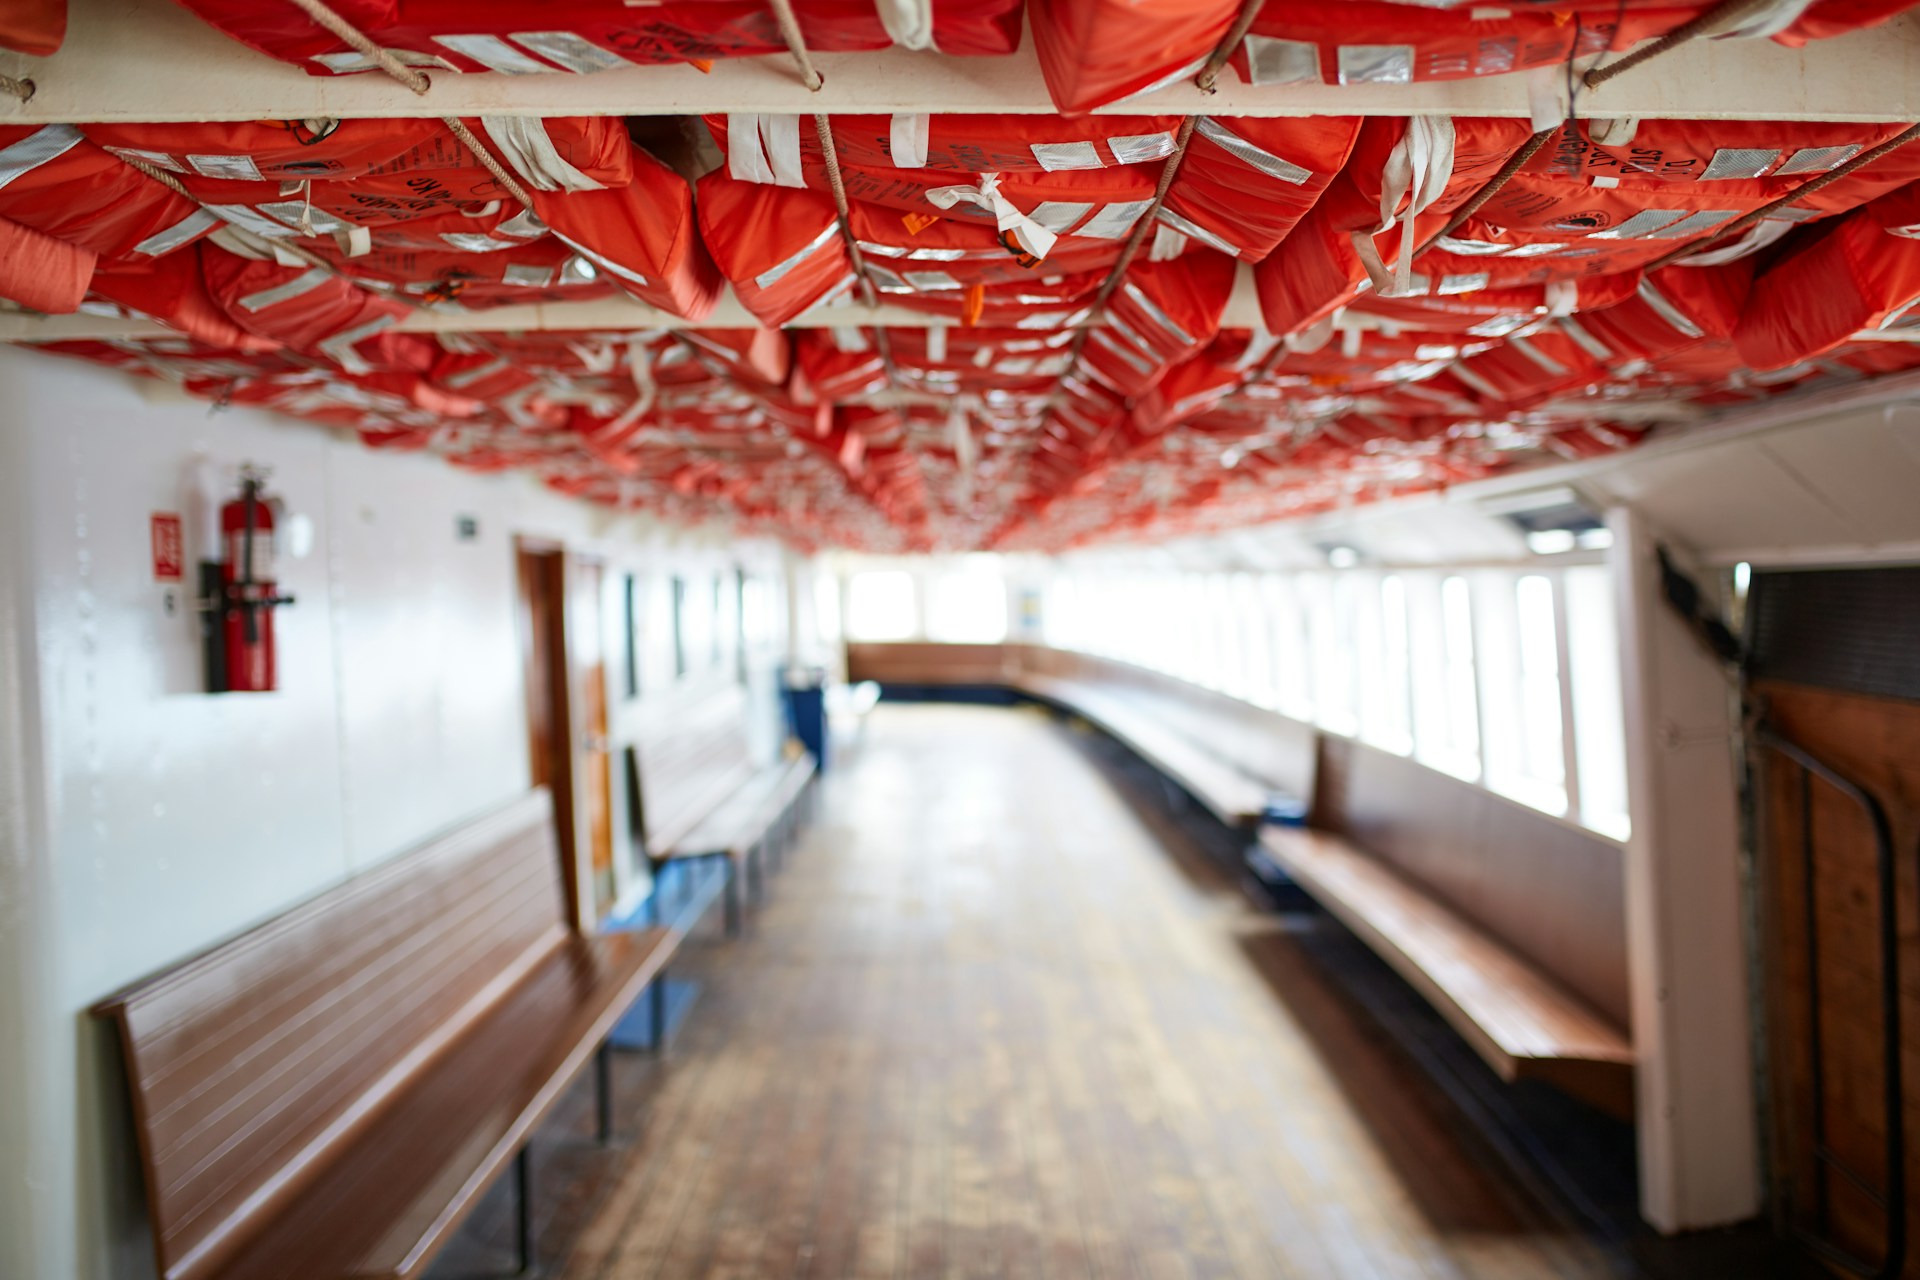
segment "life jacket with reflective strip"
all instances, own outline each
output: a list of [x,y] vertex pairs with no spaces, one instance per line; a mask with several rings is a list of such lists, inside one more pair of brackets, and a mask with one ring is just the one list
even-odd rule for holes
[[194,241],[219,226],[218,218],[87,141],[79,130],[70,125],[0,126],[0,215],[108,259],[161,257]]
[[1732,339],[1741,357],[1758,370],[1778,369],[1835,350],[1859,331],[1911,326],[1920,302],[1920,182],[1882,196],[1801,241],[1759,272]]
[[[721,58],[787,52],[776,19],[764,0],[685,0],[635,5],[618,0],[544,0],[538,5],[470,0],[329,0],[340,17],[407,64],[429,70],[518,74],[589,73],[628,65],[679,62],[703,63]],[[920,4],[886,0],[795,0],[793,8],[808,48],[816,52],[878,50],[899,43],[955,55],[1000,55],[1017,49],[1020,32],[1020,0],[932,0]],[[318,75],[355,73],[374,69],[369,60],[297,10],[239,0],[181,0],[205,20],[253,48]]]
[[[305,267],[284,266],[274,260],[256,261],[210,247],[203,255],[203,273],[210,293],[239,327],[297,350],[326,357],[349,372],[373,372],[384,355],[370,355],[363,347],[398,324],[412,307],[380,296],[319,266]],[[430,352],[421,369],[431,362]]]
[[789,385],[792,394],[799,403],[833,403],[882,391],[888,384],[887,374],[880,348],[869,329],[853,326],[805,330],[794,336],[795,373]]
[[202,255],[208,246],[196,244],[158,259],[102,262],[92,277],[90,292],[95,298],[109,301],[129,314],[144,316],[182,332],[210,348],[255,353],[274,350],[283,344],[241,328],[211,295],[205,282]]
[[1200,117],[1158,218],[1162,228],[1190,238],[1210,248],[1253,262],[1265,259],[1321,197],[1347,162],[1363,121],[1358,117],[1224,118]]
[[[1628,141],[1600,143],[1591,134],[1603,125],[1585,121],[1570,126],[1418,264],[1420,273],[1491,287],[1581,278],[1632,270],[1799,189],[1862,151],[1899,133],[1903,126],[1814,122],[1640,121]],[[1920,176],[1920,153],[1903,147],[1780,210],[1770,233],[1774,239],[1795,224],[1844,211]],[[1763,246],[1767,236],[1754,234],[1712,247],[1707,261]]]
[[1449,371],[1489,405],[1523,407],[1604,380],[1607,371],[1600,361],[1574,337],[1553,327],[1550,320],[1545,326],[1525,334],[1513,334],[1481,351],[1463,355],[1449,366]]
[[1530,3],[1436,7],[1383,0],[1268,0],[1230,61],[1243,80],[1253,85],[1405,83],[1468,78],[1563,64],[1571,59],[1629,48],[1640,40],[1664,34],[1704,11],[1701,5],[1592,5],[1580,7]]
[[1730,339],[1747,303],[1754,275],[1752,259],[1743,259],[1715,266],[1693,266],[1684,262],[1633,278],[1634,293],[1614,304],[1583,309],[1559,321],[1564,331],[1582,336],[1597,358],[1612,365],[1632,360],[1656,361],[1704,341]]
[[1232,24],[1239,7],[1237,0],[1028,0],[1027,14],[1036,54],[1052,100],[1063,114],[1076,115],[1195,75]]

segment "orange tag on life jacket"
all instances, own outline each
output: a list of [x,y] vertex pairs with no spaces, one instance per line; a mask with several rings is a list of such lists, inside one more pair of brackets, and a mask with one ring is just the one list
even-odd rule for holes
[[902,214],[902,222],[910,234],[917,235],[923,230],[939,221],[935,216],[914,212],[910,212]]
[[687,59],[688,63],[704,74],[710,74],[713,68],[714,64],[713,60],[707,59]]
[[979,322],[984,310],[985,294],[984,285],[974,284],[966,289],[961,318],[964,326],[973,327]]

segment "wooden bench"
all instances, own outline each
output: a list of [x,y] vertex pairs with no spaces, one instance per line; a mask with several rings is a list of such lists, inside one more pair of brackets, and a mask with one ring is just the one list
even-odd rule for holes
[[1316,758],[1313,728],[1242,700],[1124,662],[1038,646],[1010,646],[1011,684],[1021,693],[1079,716],[1134,751],[1229,827],[1247,827],[1257,822],[1273,795],[1287,795],[1303,801],[1311,799]]
[[754,760],[748,731],[746,693],[735,683],[685,692],[651,721],[639,744],[639,793],[645,852],[656,867],[674,860],[723,859],[726,867],[725,916],[727,933],[737,935],[741,923],[743,878],[756,897],[762,881],[762,854],[776,859],[791,835],[800,802],[814,774],[814,762],[806,754],[761,765]]
[[1323,794],[1314,811],[1342,831],[1266,826],[1260,831],[1261,846],[1296,882],[1422,993],[1504,1080],[1543,1079],[1614,1114],[1631,1115],[1633,1055],[1625,975],[1623,883],[1617,844],[1384,751],[1339,739],[1324,740]]
[[899,688],[1006,687],[1010,682],[1010,646],[994,644],[921,642],[849,642],[846,647],[847,680],[851,683],[870,681]]
[[162,1280],[337,1280],[416,1276],[509,1164],[520,1178],[520,1262],[533,1261],[525,1144],[533,1130],[589,1062],[597,1062],[601,1137],[612,1129],[606,1035],[666,965],[677,939],[665,929],[582,938],[567,928],[549,797],[539,790],[103,1002],[93,1011],[118,1023]]

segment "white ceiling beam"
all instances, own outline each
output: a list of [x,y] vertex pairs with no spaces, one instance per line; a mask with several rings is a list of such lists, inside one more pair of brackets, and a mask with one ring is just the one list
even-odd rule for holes
[[[813,55],[826,83],[822,93],[807,93],[784,55],[721,60],[707,74],[687,65],[642,66],[590,75],[519,76],[436,73],[432,89],[422,97],[378,74],[318,78],[245,48],[168,0],[71,0],[70,34],[62,51],[46,59],[0,52],[0,73],[33,79],[39,90],[28,104],[0,98],[0,122],[197,121],[327,117],[350,118],[504,114],[549,116],[921,111],[1040,114],[1053,112],[1028,39],[1017,54],[1000,58],[955,58],[905,51]],[[1920,120],[1920,16],[1906,15],[1878,28],[1792,50],[1763,40],[1694,41],[1579,98],[1582,117],[1885,121]],[[1251,87],[1227,72],[1212,95],[1188,83],[1104,111],[1258,116],[1444,114],[1529,117],[1526,74],[1411,85]]]
[[[401,331],[431,333],[570,330],[717,329],[760,328],[760,324],[727,289],[710,315],[695,323],[628,298],[499,307],[485,310],[421,309],[401,321]],[[0,341],[40,342],[91,339],[103,340],[165,336],[177,332],[150,321],[84,314],[50,316],[0,309]],[[848,304],[817,307],[788,323],[787,328],[821,328],[876,325],[897,328],[929,328],[959,324],[954,320],[884,303],[877,308]],[[1221,322],[1227,328],[1253,328],[1259,323],[1258,301],[1250,269],[1242,263]]]

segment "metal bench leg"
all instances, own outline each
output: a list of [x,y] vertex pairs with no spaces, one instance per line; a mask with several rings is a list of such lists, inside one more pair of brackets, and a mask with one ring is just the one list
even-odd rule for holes
[[724,927],[727,938],[736,938],[740,935],[742,908],[739,870],[731,858],[726,858],[726,881],[724,897]]
[[528,1145],[523,1145],[516,1156],[515,1169],[517,1208],[517,1243],[519,1270],[521,1275],[533,1275],[536,1269],[535,1244],[532,1198],[533,1182]]
[[664,1053],[667,1031],[667,969],[663,967],[653,981],[649,1007],[650,1025],[651,1050],[657,1055]]
[[611,1044],[604,1040],[597,1050],[595,1063],[596,1075],[597,1131],[598,1141],[603,1145],[609,1144],[613,1136],[614,1122],[612,1097]]
[[762,843],[756,842],[747,847],[744,854],[747,881],[748,901],[757,906],[764,900],[764,870],[762,860]]

